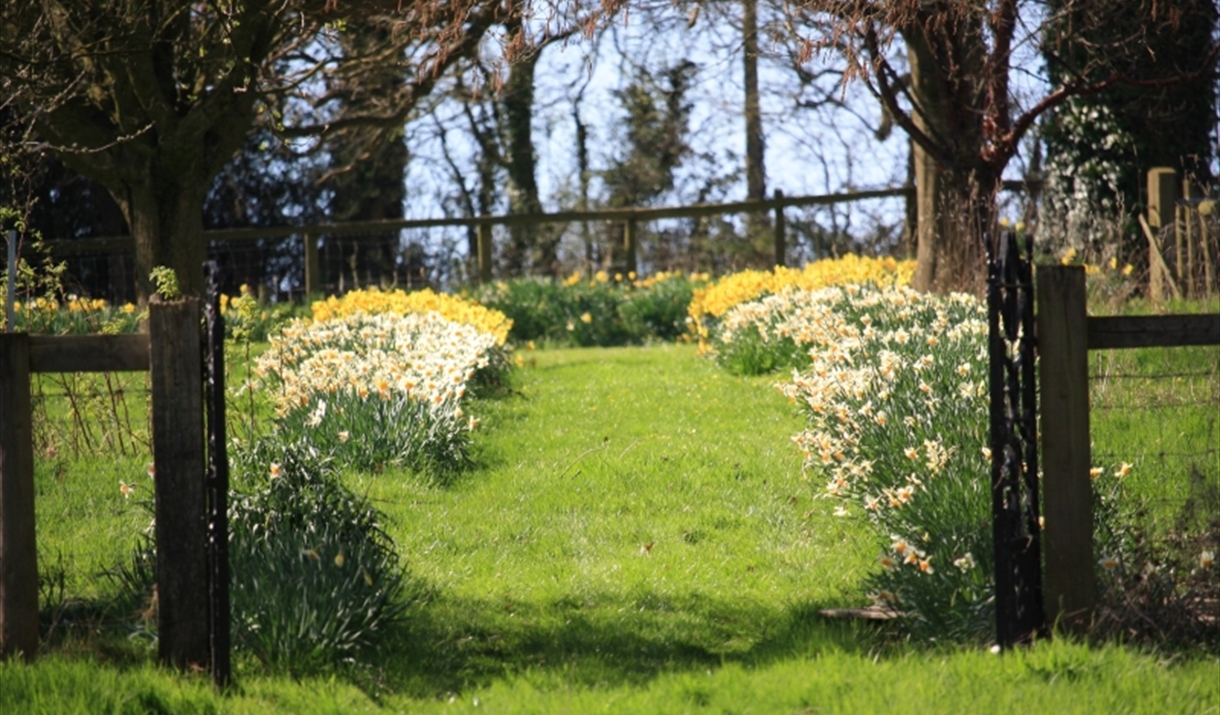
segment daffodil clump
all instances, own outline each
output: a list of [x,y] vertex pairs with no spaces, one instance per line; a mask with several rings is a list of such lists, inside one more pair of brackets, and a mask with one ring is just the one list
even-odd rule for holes
[[1083,265],[1087,278],[1086,283],[1090,306],[1106,306],[1107,310],[1118,311],[1126,304],[1128,300],[1144,287],[1147,280],[1147,273],[1137,273],[1134,266],[1128,262],[1120,261],[1117,256],[1110,254],[1112,247],[1107,248],[1102,255],[1086,255],[1070,247],[1055,256],[1061,265]]
[[250,286],[243,284],[236,295],[220,294],[219,299],[220,309],[225,322],[226,337],[245,343],[266,341],[270,335],[291,318],[295,307],[290,303],[280,303],[270,306],[261,304]]
[[407,293],[399,289],[391,291],[369,290],[359,290],[350,292],[341,297],[332,297],[312,303],[313,318],[318,321],[326,321],[359,313],[371,315],[386,313],[404,315],[434,312],[450,321],[474,327],[480,331],[494,336],[498,345],[504,346],[513,323],[503,312],[485,307],[476,301],[435,292],[427,288]]
[[688,311],[692,326],[700,341],[700,346],[706,349],[719,326],[720,319],[735,307],[771,294],[777,294],[790,290],[814,290],[825,287],[850,284],[907,285],[914,274],[916,262],[908,260],[899,261],[891,257],[871,258],[850,254],[838,259],[828,259],[812,262],[799,269],[779,266],[771,271],[748,270],[728,275],[694,292]]
[[[899,287],[877,288],[850,285],[811,292],[785,294],[784,300],[795,308],[792,321],[771,320],[769,331],[791,331],[808,351],[808,364],[779,387],[805,414],[808,427],[793,439],[803,453],[806,473],[821,483],[821,496],[836,501],[836,516],[867,519],[875,526],[879,541],[876,571],[867,580],[873,602],[902,612],[914,632],[963,638],[989,632],[993,622],[988,440],[987,327],[985,306],[972,297],[959,294],[944,298]],[[769,304],[763,308],[774,313],[778,306]]]
[[663,272],[644,278],[631,273],[624,275],[599,271],[588,277],[578,271],[565,279],[527,278],[496,282],[479,289],[478,300],[503,312],[512,319],[511,339],[519,343],[538,341],[569,346],[613,346],[683,339],[687,335],[686,311],[694,291],[707,280],[707,275]]
[[142,316],[134,304],[115,306],[102,299],[95,299],[69,294],[61,300],[49,297],[40,297],[14,303],[14,330],[36,334],[90,334],[94,333],[113,334],[137,332]]
[[431,473],[445,472],[464,462],[469,433],[478,421],[465,415],[461,403],[476,372],[488,366],[498,341],[493,334],[441,317],[437,312],[371,314],[358,312],[320,321],[293,320],[270,339],[270,348],[256,360],[255,376],[272,390],[277,427],[326,454],[333,454],[341,464],[376,471],[393,464]]

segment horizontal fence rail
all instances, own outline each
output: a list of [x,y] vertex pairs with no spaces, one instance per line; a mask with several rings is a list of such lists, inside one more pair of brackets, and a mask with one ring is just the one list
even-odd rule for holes
[[[635,207],[581,211],[573,210],[534,214],[418,219],[391,219],[292,226],[258,227],[210,230],[203,232],[208,240],[222,242],[240,242],[303,235],[333,235],[382,233],[396,230],[455,226],[460,227],[531,225],[550,223],[575,223],[601,221],[622,222],[701,217],[725,214],[754,213],[799,206],[825,205],[871,199],[913,196],[916,189],[909,187],[892,188],[802,196],[778,196],[773,199],[651,208]],[[131,236],[108,236],[94,238],[47,240],[46,245],[53,255],[61,256],[86,253],[129,252],[135,249]],[[1021,191],[1036,187],[1041,182],[1005,181],[1003,188],[1008,191]]]
[[1087,321],[1087,349],[1119,349],[1124,348],[1220,345],[1220,314],[1194,315],[1118,316],[1089,317]]
[[145,333],[113,335],[68,335],[62,336],[30,335],[29,340],[29,372],[36,373],[136,372],[149,370],[149,335]]

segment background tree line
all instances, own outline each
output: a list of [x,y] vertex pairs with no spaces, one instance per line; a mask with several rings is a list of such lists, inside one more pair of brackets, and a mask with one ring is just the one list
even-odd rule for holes
[[[202,259],[204,229],[442,215],[535,214],[546,210],[694,203],[769,197],[776,187],[794,194],[911,183],[919,189],[912,204],[790,211],[796,261],[849,251],[911,253],[920,259],[919,286],[930,289],[978,288],[984,234],[1005,211],[997,202],[998,180],[1045,173],[1048,183],[1038,230],[1061,241],[1110,241],[1135,256],[1134,231],[1098,237],[1079,218],[1132,216],[1144,208],[1142,177],[1151,166],[1171,165],[1205,185],[1215,181],[1217,8],[1208,0],[1026,3],[829,0],[628,1],[607,5],[514,2],[400,3],[358,0],[336,2],[172,3],[155,0],[114,0],[86,10],[44,1],[0,11],[5,152],[3,204],[22,207],[26,225],[50,239],[131,233],[138,247],[131,279],[138,297],[147,296],[147,268],[162,263],[186,268]],[[650,268],[724,271],[771,262],[766,215],[663,222],[641,229],[642,262]],[[622,225],[515,226],[496,236],[498,274],[556,274],[615,265]],[[325,243],[343,265],[377,266],[377,273],[410,280],[464,281],[476,238],[473,229],[406,243],[398,233]],[[299,245],[267,240],[240,281],[299,276]]]

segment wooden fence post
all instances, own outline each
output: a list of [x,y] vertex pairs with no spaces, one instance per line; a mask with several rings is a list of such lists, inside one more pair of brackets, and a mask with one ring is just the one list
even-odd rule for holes
[[624,265],[623,270],[624,276],[637,272],[637,223],[634,218],[630,218],[624,222],[624,237],[623,241],[624,255]]
[[[774,227],[774,240],[775,266],[784,266],[786,258],[786,220],[782,203],[775,206]],[[774,199],[781,200],[785,197],[782,190],[776,189],[774,193]]]
[[1179,241],[1179,233],[1176,229],[1176,203],[1179,187],[1176,170],[1168,167],[1156,167],[1148,171],[1147,178],[1148,210],[1148,225],[1154,229],[1170,229],[1171,245],[1175,246],[1176,262],[1175,277],[1180,283],[1184,268],[1182,247]]
[[201,305],[196,298],[169,303],[149,304],[150,360],[155,481],[156,556],[159,650],[160,661],[181,668],[209,665],[209,593],[206,515],[206,468],[201,348]]
[[1044,543],[1045,547],[1044,600],[1049,622],[1074,632],[1083,632],[1090,623],[1096,599],[1094,574],[1092,496],[1090,471],[1088,354],[1085,276],[1083,267],[1046,265],[1037,268],[1037,337],[1038,341],[1043,482]]
[[485,285],[492,281],[492,225],[487,223],[479,223],[476,227],[477,260],[480,284]]
[[304,288],[306,300],[310,300],[322,290],[320,260],[316,235],[305,233],[303,237],[305,267],[305,283]]
[[22,333],[0,334],[0,657],[6,658],[20,653],[29,662],[37,652],[39,627],[38,604],[38,574],[36,561],[35,522],[29,355],[29,335]]

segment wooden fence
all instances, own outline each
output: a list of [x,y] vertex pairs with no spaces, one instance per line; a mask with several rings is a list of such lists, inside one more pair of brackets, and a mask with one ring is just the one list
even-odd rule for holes
[[[305,293],[310,296],[322,290],[318,241],[321,236],[380,234],[402,230],[444,227],[474,227],[477,238],[476,264],[479,280],[486,283],[492,279],[493,248],[490,228],[496,226],[563,224],[601,221],[623,224],[620,268],[625,274],[637,269],[638,224],[662,219],[707,217],[730,214],[773,213],[773,248],[775,265],[786,265],[788,251],[787,226],[784,211],[788,207],[826,205],[874,199],[913,196],[916,190],[910,186],[884,189],[789,197],[777,190],[773,199],[697,205],[646,208],[636,207],[582,211],[564,211],[526,215],[510,215],[424,219],[393,219],[310,225],[211,230],[204,233],[209,242],[237,243],[297,236],[304,236]],[[126,236],[47,241],[47,247],[56,257],[96,253],[130,253],[133,249],[132,239]],[[1038,182],[1006,181],[1003,185],[1004,191],[1023,191],[1037,187]]]
[[126,335],[48,336],[19,333],[0,334],[0,657],[20,654],[29,661],[37,653],[39,625],[30,374],[50,372],[150,371],[152,391],[152,437],[155,471],[156,560],[159,658],[182,669],[209,663],[209,583],[207,554],[204,415],[199,300],[190,299],[177,302],[149,304],[149,333]]
[[1201,345],[1220,345],[1220,314],[1113,317],[1087,316],[1084,267],[1080,266],[1039,266],[1036,273],[1037,325],[1040,395],[1040,426],[1043,476],[1044,600],[1047,616],[1053,622],[1081,633],[1089,624],[1096,604],[1095,561],[1092,549],[1093,529],[1089,407],[1088,350]]
[[1189,179],[1179,180],[1177,172],[1172,168],[1159,167],[1150,170],[1147,176],[1148,212],[1140,221],[1149,249],[1149,298],[1158,304],[1167,297],[1190,298],[1216,294],[1218,286],[1217,265],[1220,252],[1220,201],[1208,196]]

